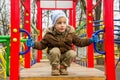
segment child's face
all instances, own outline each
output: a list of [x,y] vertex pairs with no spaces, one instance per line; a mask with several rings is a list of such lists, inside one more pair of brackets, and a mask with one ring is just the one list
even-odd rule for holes
[[61,17],[58,19],[57,20],[54,27],[55,27],[56,30],[60,32],[64,32],[66,30],[67,26],[67,21],[65,17]]

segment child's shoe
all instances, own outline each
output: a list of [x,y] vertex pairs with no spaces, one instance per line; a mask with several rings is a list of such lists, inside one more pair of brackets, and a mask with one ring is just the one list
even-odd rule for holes
[[60,74],[63,75],[68,75],[67,67],[66,66],[60,65]]
[[54,76],[59,76],[60,74],[59,70],[59,66],[52,66],[52,70],[51,75]]

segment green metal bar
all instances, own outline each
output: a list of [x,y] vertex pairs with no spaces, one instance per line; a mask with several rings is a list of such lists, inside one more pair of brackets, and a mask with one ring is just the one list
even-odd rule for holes
[[7,43],[6,41],[7,45],[7,48],[6,53],[7,51],[6,58],[6,73],[8,77],[9,75],[10,63],[9,57],[10,55],[10,39],[7,39]]
[[[0,43],[8,42],[6,41],[11,39],[7,36],[0,36]],[[23,42],[26,42],[26,39],[22,39],[19,41]]]
[[5,39],[0,39],[0,43],[3,43],[8,41]]
[[27,39],[21,39],[20,42],[26,42]]
[[10,39],[10,36],[0,36],[0,39]]

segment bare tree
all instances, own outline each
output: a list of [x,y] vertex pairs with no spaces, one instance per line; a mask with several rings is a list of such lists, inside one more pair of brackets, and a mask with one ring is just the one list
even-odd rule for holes
[[[101,9],[102,1],[100,0],[96,0],[96,4],[99,4],[97,5],[96,5],[95,9],[95,13],[94,20],[97,21],[95,20],[100,20],[101,16]],[[100,27],[95,27],[95,32],[97,29],[98,31]],[[96,23],[99,24],[99,23],[100,22]]]
[[32,3],[31,8],[31,17],[32,15],[31,19],[31,23],[35,25],[36,23],[36,0],[32,0],[31,3]]
[[0,0],[0,27],[1,31],[0,29],[0,35],[5,35],[9,34],[9,26],[10,26],[9,21],[10,19],[9,20],[10,15],[9,12],[10,14],[9,10],[10,12],[9,5],[10,7],[9,2],[9,1],[4,0]]

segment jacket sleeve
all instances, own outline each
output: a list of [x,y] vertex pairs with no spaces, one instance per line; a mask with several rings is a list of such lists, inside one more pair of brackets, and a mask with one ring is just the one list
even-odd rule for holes
[[84,47],[90,45],[91,43],[89,38],[79,38],[74,32],[73,35],[73,44],[80,47]]
[[41,41],[36,41],[34,45],[33,49],[36,49],[41,50],[46,48],[48,43],[47,39],[47,35],[45,35]]

